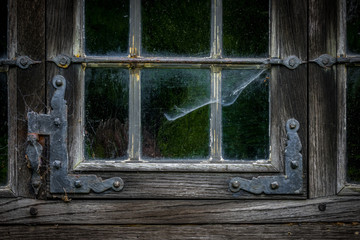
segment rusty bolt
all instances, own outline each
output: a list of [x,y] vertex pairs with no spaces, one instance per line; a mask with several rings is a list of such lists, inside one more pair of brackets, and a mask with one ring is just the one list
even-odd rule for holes
[[74,184],[76,188],[80,188],[82,185],[81,181],[80,180],[76,180],[74,183]]
[[113,185],[115,188],[119,188],[121,185],[120,181],[115,181],[113,184]]
[[318,205],[318,209],[321,211],[325,211],[326,209],[326,204],[324,203],[322,203]]
[[54,162],[54,166],[57,170],[58,169],[61,167],[61,161],[57,160],[55,160]]
[[270,187],[274,190],[278,188],[279,188],[279,186],[278,182],[274,181],[276,182],[272,182],[270,185]]
[[37,208],[31,207],[30,209],[30,213],[32,216],[36,216],[38,213],[38,212]]
[[298,161],[291,161],[291,168],[294,169],[298,168]]
[[236,189],[240,187],[240,182],[236,180],[232,182],[232,187]]
[[63,81],[62,80],[58,78],[58,80],[57,78],[55,83],[56,85],[57,86],[59,87],[63,85]]

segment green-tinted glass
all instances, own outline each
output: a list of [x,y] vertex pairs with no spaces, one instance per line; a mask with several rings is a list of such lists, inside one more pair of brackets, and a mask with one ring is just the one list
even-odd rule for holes
[[360,1],[358,0],[347,0],[347,44],[348,42],[347,49],[348,53],[354,53],[359,54],[360,52]]
[[179,159],[192,158],[203,159],[209,157],[209,135],[210,131],[209,126],[210,109],[209,105],[210,93],[210,74],[209,70],[197,69],[147,69],[142,71],[142,154],[143,158],[164,158]]
[[247,69],[249,70],[223,70],[222,75],[222,113],[223,135],[223,158],[230,160],[241,159],[245,160],[266,159],[269,157],[269,80],[267,70]]
[[8,100],[7,81],[6,74],[4,73],[0,73],[0,128],[0,185],[3,185],[7,183],[8,159]]
[[360,117],[360,68],[350,67],[348,70],[347,88],[346,109],[346,113],[347,147],[347,177],[350,182],[360,182],[360,125],[358,124]]
[[244,0],[223,0],[223,55],[229,57],[268,57],[269,32],[269,0],[254,0],[250,1]]
[[187,56],[209,56],[210,52],[210,36],[211,0],[198,0],[194,1],[184,0],[142,0],[142,43],[143,55],[155,55],[166,56],[170,55]]
[[129,74],[127,69],[113,69],[87,68],[85,75],[85,113],[86,117],[85,132],[85,155],[87,159],[117,159],[126,158],[128,145],[128,123]]
[[90,55],[125,55],[128,53],[129,31],[129,0],[86,0],[85,5],[85,43],[86,53]]
[[[7,53],[7,4],[0,4],[0,58],[6,57]],[[2,2],[6,2],[8,1],[4,1]]]

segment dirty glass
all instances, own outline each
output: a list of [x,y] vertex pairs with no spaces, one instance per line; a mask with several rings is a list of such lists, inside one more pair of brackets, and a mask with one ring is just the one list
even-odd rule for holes
[[254,0],[250,1],[244,0],[223,0],[223,55],[229,57],[268,57],[269,32],[269,0]]
[[85,48],[86,54],[93,55],[127,55],[128,51],[129,21],[129,0],[85,0]]
[[[0,58],[2,58],[6,57],[7,53],[6,54],[7,50],[7,4],[0,4]],[[8,1],[4,1],[2,2],[6,2]]]
[[0,185],[2,185],[6,184],[7,180],[7,174],[8,166],[7,168],[8,158],[8,100],[7,81],[6,74],[4,73],[0,73],[0,128]]
[[223,141],[223,158],[229,160],[242,159],[246,160],[267,159],[269,156],[269,75],[267,70],[249,69],[245,70],[223,70],[222,75],[222,107]]
[[360,127],[359,123],[360,115],[360,67],[349,67],[348,70],[347,88],[346,109],[346,113],[347,147],[347,177],[350,182],[360,182]]
[[347,23],[347,49],[348,53],[354,53],[359,54],[360,52],[360,1],[358,0],[347,0],[347,19],[346,17]]
[[211,0],[198,0],[194,1],[184,0],[142,0],[142,43],[143,55],[147,55],[168,56],[172,55],[181,56],[209,56],[210,52],[210,38]]
[[204,159],[209,157],[209,135],[210,131],[209,126],[210,109],[209,105],[210,91],[210,71],[206,69],[147,69],[142,71],[142,90],[141,94],[142,100],[142,154],[143,158],[167,158],[176,159],[191,158]]
[[129,124],[128,120],[129,84],[129,74],[127,69],[87,68],[85,75],[85,116],[86,120],[85,129],[85,155],[87,159],[121,159],[127,157],[128,139],[128,129]]

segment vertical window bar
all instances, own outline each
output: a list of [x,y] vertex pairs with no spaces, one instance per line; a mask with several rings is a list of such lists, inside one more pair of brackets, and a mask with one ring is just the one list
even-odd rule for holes
[[[222,127],[221,98],[221,68],[212,66],[211,69],[211,107],[210,130],[210,149],[211,147],[210,161],[214,162],[218,162],[223,158],[221,157],[222,151],[221,147],[222,131]],[[222,0],[212,0],[211,27],[211,58],[221,58],[222,54]]]
[[[130,69],[129,102],[129,141],[128,152],[130,161],[140,161],[141,137],[141,90],[140,69],[134,68]],[[129,46],[129,57],[136,57],[140,56],[141,38],[141,0],[130,0],[130,23]]]

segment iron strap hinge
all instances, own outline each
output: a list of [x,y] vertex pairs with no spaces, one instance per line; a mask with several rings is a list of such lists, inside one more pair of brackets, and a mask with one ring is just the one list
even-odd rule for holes
[[30,65],[37,64],[41,63],[41,61],[36,61],[31,59],[30,57],[26,56],[20,56],[13,59],[0,59],[0,66],[16,66],[22,69],[27,69]]
[[260,176],[255,178],[249,179],[238,177],[232,178],[229,183],[229,190],[234,193],[235,197],[241,190],[256,194],[302,194],[303,184],[303,160],[301,152],[302,146],[297,132],[300,126],[298,121],[294,119],[289,119],[286,124],[287,138],[288,136],[287,144],[285,151],[285,175],[265,176]]
[[27,113],[28,121],[28,145],[26,151],[27,157],[30,163],[30,166],[33,172],[32,177],[32,185],[35,193],[37,194],[41,184],[39,172],[39,168],[41,160],[41,156],[43,147],[39,142],[39,135],[45,135],[49,137],[50,145],[49,163],[50,167],[50,193],[88,193],[92,191],[96,193],[100,193],[110,189],[117,191],[121,191],[124,186],[123,180],[119,177],[114,177],[109,179],[103,180],[95,175],[71,174],[68,173],[67,129],[68,128],[67,119],[67,106],[64,97],[66,86],[66,79],[60,75],[53,77],[52,84],[56,90],[51,100],[52,111],[48,114],[40,114],[33,112]]

